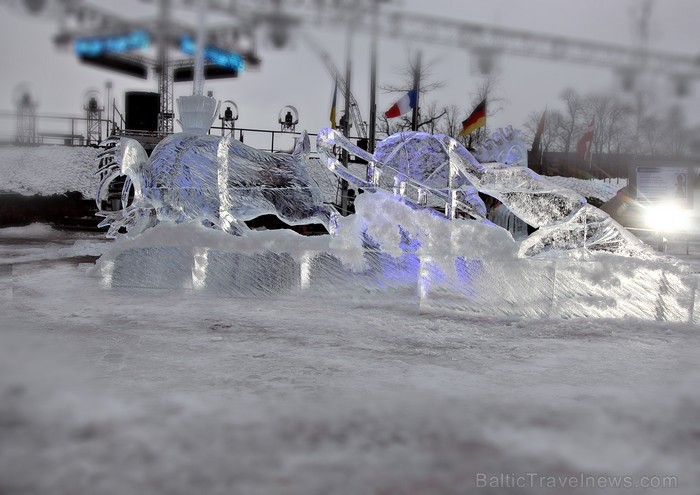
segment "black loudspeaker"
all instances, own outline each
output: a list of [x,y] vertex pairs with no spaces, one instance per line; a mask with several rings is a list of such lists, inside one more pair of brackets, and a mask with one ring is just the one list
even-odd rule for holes
[[158,116],[160,109],[160,96],[158,93],[146,92],[133,92],[125,92],[125,128],[131,130],[154,131],[158,131]]

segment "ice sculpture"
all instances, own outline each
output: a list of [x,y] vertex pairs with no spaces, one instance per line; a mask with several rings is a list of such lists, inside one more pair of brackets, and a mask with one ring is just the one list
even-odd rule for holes
[[97,214],[106,218],[101,226],[109,226],[108,236],[115,238],[123,228],[132,237],[162,221],[177,223],[198,220],[232,234],[239,234],[247,229],[244,222],[265,214],[274,214],[290,225],[319,222],[332,231],[336,212],[332,207],[323,204],[321,192],[307,172],[309,147],[308,136],[303,132],[292,154],[269,153],[249,147],[229,136],[223,138],[195,133],[178,133],[165,138],[148,157],[138,141],[126,138],[110,138],[106,143],[113,145],[98,156],[100,163],[98,172],[102,177],[96,197],[98,207],[109,198],[110,185],[120,176],[125,176],[126,180],[122,189],[122,209],[115,211],[101,211]]
[[[496,199],[527,224],[540,229],[536,235],[523,243],[520,254],[526,257],[582,249],[628,255],[649,255],[648,250],[634,237],[605,213],[587,204],[583,197],[570,190],[561,188],[523,166],[524,146],[518,143],[519,134],[511,129],[499,130],[479,148],[479,154],[485,159],[504,159],[510,163],[480,162],[456,140],[444,135],[433,135],[417,132],[407,132],[396,134],[381,142],[373,156],[359,149],[340,133],[332,129],[324,129],[318,134],[317,147],[325,165],[341,177],[363,188],[378,187],[383,177],[391,176],[395,185],[394,192],[405,201],[424,206],[428,197],[445,199],[445,216],[453,219],[461,213],[485,223],[485,207],[477,193],[483,193]],[[370,162],[367,177],[354,175],[342,167],[333,151],[339,147]]]
[[[655,256],[606,214],[586,203],[583,197],[555,185],[524,167],[519,134],[511,130],[500,131],[475,152],[479,160],[451,137],[421,133],[400,133],[382,141],[371,155],[332,129],[323,129],[316,142],[323,165],[365,192],[355,199],[356,214],[341,218],[321,203],[321,194],[306,172],[309,141],[304,135],[291,155],[271,154],[249,148],[234,140],[187,133],[170,136],[148,158],[139,144],[124,138],[104,154],[103,178],[97,199],[107,197],[109,183],[122,173],[127,177],[122,200],[129,206],[118,212],[102,212],[113,236],[123,226],[132,234],[102,257],[93,271],[112,289],[182,289],[212,297],[299,293],[336,302],[382,294],[382,301],[480,314],[528,317],[625,317],[698,323],[697,277],[686,268]],[[486,219],[486,208],[479,192],[495,197],[522,220],[539,229],[521,242]],[[323,221],[333,236],[302,237],[290,231],[251,231],[243,221],[272,212],[289,223]],[[368,161],[366,173],[342,165],[336,157],[339,148]]]

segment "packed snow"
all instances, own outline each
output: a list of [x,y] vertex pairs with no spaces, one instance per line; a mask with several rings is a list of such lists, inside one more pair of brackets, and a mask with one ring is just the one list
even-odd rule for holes
[[99,149],[88,147],[51,146],[10,146],[0,146],[0,192],[15,192],[25,195],[42,195],[61,194],[71,191],[78,191],[86,198],[94,198],[98,182],[94,174],[96,167],[96,157]]
[[[103,253],[115,244],[92,234],[62,234],[44,226],[0,230],[3,252],[0,279],[3,309],[0,313],[0,489],[3,494],[47,493],[60,494],[353,494],[543,493],[553,485],[552,493],[652,493],[695,494],[700,480],[700,372],[697,367],[700,342],[697,327],[687,324],[620,319],[513,319],[407,308],[399,299],[353,298],[333,300],[295,295],[233,298],[186,291],[136,291],[126,288],[106,290],[88,258],[75,258],[76,253]],[[616,476],[631,484],[631,488],[608,488]],[[633,486],[644,483],[676,487],[645,490]],[[513,487],[504,475],[534,482]],[[593,484],[583,490],[569,489],[582,478]],[[46,245],[46,260],[35,249]]]

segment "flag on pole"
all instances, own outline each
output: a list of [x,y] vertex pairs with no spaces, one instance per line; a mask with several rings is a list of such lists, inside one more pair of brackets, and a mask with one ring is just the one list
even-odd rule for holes
[[484,98],[476,107],[466,120],[465,119],[462,123],[463,128],[458,135],[463,136],[468,135],[477,129],[485,126],[486,122],[486,98]]
[[535,153],[539,152],[541,142],[541,138],[544,132],[545,127],[546,109],[542,115],[539,122],[534,138],[532,146],[532,152]]
[[337,83],[337,79],[336,78],[335,83],[333,98],[330,113],[330,118],[331,126],[332,130],[337,128],[336,119],[337,93],[338,85]]
[[590,150],[590,146],[593,140],[594,128],[595,119],[592,119],[591,123],[590,123],[586,132],[582,136],[577,145],[577,152],[579,157],[584,161]]
[[384,115],[388,118],[395,118],[405,114],[415,108],[416,104],[416,89],[414,88],[408,92],[400,99],[390,108],[386,111]]

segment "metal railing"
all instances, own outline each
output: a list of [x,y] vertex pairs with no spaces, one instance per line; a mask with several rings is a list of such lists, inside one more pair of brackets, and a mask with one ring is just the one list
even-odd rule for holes
[[[51,114],[36,114],[36,134],[30,144],[61,144],[73,146],[87,146],[99,144],[99,139],[89,140],[88,120],[94,120],[99,122],[99,136],[103,139],[111,135],[136,136],[164,136],[158,132],[132,130],[126,129],[124,116],[115,108],[114,118],[89,119],[84,116],[59,115]],[[224,135],[232,132],[235,138],[255,148],[271,152],[290,152],[294,145],[294,139],[300,135],[301,131],[291,131],[232,127],[224,125],[215,125],[210,128],[210,135]],[[17,112],[9,111],[0,111],[0,141],[9,142],[16,142],[17,120]],[[316,133],[307,133],[311,139],[312,151],[315,151],[315,141]],[[349,138],[356,141],[362,137],[356,136]]]
[[[76,116],[48,114],[37,114],[34,116],[36,133],[22,144],[61,144],[73,146],[99,145],[100,136],[103,140],[116,126],[110,119],[101,118],[97,119]],[[0,135],[6,142],[18,142],[16,133],[17,127],[17,112],[0,111]],[[95,122],[98,135],[93,141],[90,135],[95,133],[90,131],[88,122]]]

